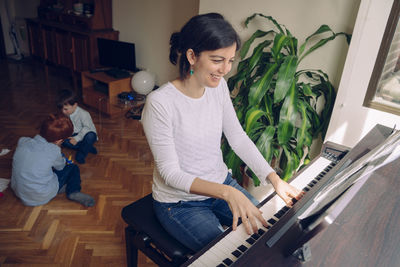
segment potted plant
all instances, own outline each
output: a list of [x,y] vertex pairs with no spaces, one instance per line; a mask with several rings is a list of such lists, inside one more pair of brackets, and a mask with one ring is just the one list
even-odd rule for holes
[[[330,41],[341,35],[345,36],[349,44],[351,36],[343,32],[335,33],[326,25],[322,25],[298,47],[298,41],[285,26],[281,25],[273,17],[256,13],[246,19],[245,26],[256,17],[261,17],[271,22],[276,29],[265,31],[259,29],[244,43],[240,52],[241,60],[238,65],[236,74],[228,79],[228,85],[231,91],[237,92],[233,99],[233,104],[240,122],[248,135],[268,162],[276,169],[281,169],[281,179],[288,180],[299,167],[301,162],[306,165],[310,160],[309,150],[313,140],[320,135],[325,135],[336,96],[335,90],[329,80],[328,75],[321,70],[305,69],[298,70],[299,64],[307,56]],[[243,163],[225,141],[222,147],[226,164],[233,172],[240,182]],[[256,40],[261,40],[254,48],[251,55],[247,57],[250,47]],[[255,175],[251,173],[255,186],[259,185],[260,181]],[[318,101],[324,101],[323,110],[317,110]]]

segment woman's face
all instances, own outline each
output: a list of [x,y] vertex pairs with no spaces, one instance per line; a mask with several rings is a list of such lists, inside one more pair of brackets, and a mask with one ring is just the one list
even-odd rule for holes
[[211,51],[202,51],[198,57],[194,56],[194,61],[193,68],[194,72],[193,76],[201,86],[205,87],[209,87],[213,88],[218,86],[221,78],[225,75],[231,70],[235,55],[236,51],[236,43],[231,46]]

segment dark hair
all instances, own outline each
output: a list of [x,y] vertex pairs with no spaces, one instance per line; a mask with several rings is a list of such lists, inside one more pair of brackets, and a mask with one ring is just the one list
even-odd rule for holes
[[63,90],[58,94],[57,104],[56,102],[58,108],[60,109],[64,107],[64,105],[73,105],[78,102],[78,98],[76,94],[72,91],[67,89]]
[[198,15],[191,18],[182,28],[180,32],[176,32],[171,35],[170,42],[170,53],[169,58],[172,64],[176,65],[179,58],[179,66],[180,78],[183,79],[188,75],[190,68],[190,64],[186,56],[186,51],[191,48],[198,57],[202,51],[211,51],[231,46],[236,42],[236,50],[239,50],[241,42],[237,33],[229,22],[225,20],[223,16],[217,13],[208,13],[206,14]]
[[58,113],[56,114],[50,114],[42,123],[40,129],[40,135],[44,138],[49,142],[51,143],[61,139],[65,139],[69,137],[73,134],[73,126],[72,122],[69,117],[65,116],[64,114]]

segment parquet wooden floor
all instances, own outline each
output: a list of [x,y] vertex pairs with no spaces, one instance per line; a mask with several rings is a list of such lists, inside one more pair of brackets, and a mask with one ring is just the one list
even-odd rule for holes
[[[125,224],[120,215],[121,209],[126,205],[151,192],[152,157],[139,122],[131,119],[126,119],[123,115],[109,118],[88,107],[82,106],[90,112],[99,134],[99,140],[96,146],[99,153],[95,155],[89,154],[85,164],[80,165],[82,181],[82,191],[93,196],[97,202],[94,207],[86,208],[79,204],[66,199],[65,195],[59,195],[46,205],[35,207],[24,206],[8,186],[0,200],[0,266],[94,266],[126,266],[124,232]],[[22,136],[34,136],[37,132],[38,124],[45,115],[56,110],[55,97],[57,90],[65,88],[73,89],[71,78],[54,68],[47,67],[35,61],[13,62],[2,60],[0,66],[0,150],[7,147],[12,152],[0,157],[0,177],[9,179],[11,175],[12,156],[18,140]],[[139,266],[157,266],[142,254],[139,254]],[[65,155],[73,155],[72,151],[64,150]]]

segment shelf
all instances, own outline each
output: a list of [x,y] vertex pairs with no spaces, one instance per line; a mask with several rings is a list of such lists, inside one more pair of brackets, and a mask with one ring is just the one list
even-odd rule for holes
[[[124,92],[128,92],[132,91],[131,86],[131,77],[119,79],[114,78],[102,72],[95,73],[85,72],[81,72],[82,84],[82,94],[83,102],[87,105],[99,110],[100,111],[109,115],[120,113],[123,109],[118,102],[118,94]],[[101,83],[101,90],[96,88],[96,83]]]

